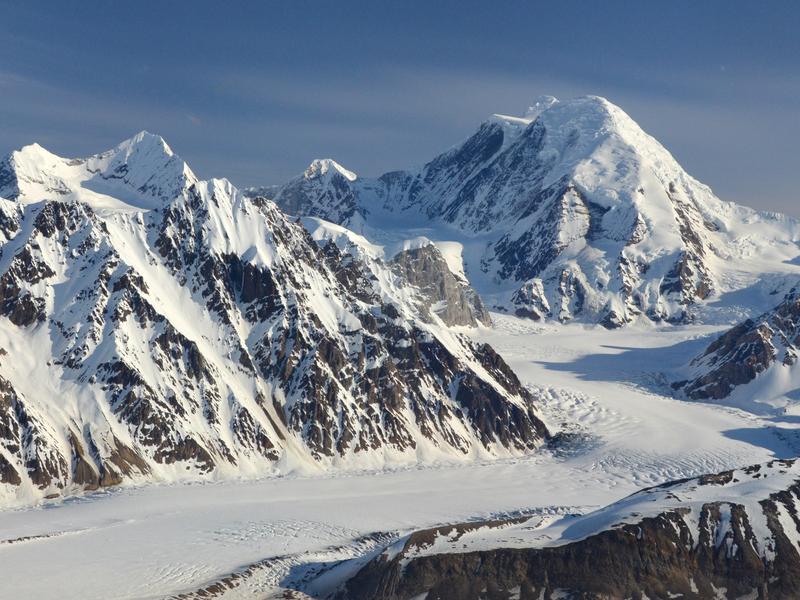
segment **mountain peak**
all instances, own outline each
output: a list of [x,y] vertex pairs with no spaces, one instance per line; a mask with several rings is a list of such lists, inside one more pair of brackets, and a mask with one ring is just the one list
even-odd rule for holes
[[92,170],[98,169],[105,171],[109,169],[118,168],[122,164],[126,165],[126,169],[130,171],[134,168],[147,170],[152,172],[168,165],[173,170],[177,167],[181,172],[192,180],[197,179],[182,159],[174,153],[163,137],[143,130],[107,151],[88,158],[86,162],[91,165]]
[[32,143],[12,152],[4,157],[0,164],[0,197],[16,199],[21,195],[20,183],[32,179],[43,179],[45,173],[51,170],[64,170],[66,161],[64,159],[50,152],[37,143]]
[[[540,96],[527,110],[523,118],[529,122],[539,120],[543,122],[549,130],[565,127],[583,132],[596,133],[615,131],[621,134],[630,133],[639,136],[644,133],[636,122],[623,110],[605,97],[594,95],[585,95],[562,101],[550,96]],[[636,143],[644,141],[637,138]]]
[[[140,134],[105,153],[81,160],[57,159],[54,167],[45,162],[37,172],[12,168],[0,172],[0,190],[9,182],[19,202],[0,205],[0,247],[3,251],[0,335],[7,356],[0,363],[0,502],[10,497],[36,498],[143,477],[198,477],[266,473],[310,466],[378,466],[430,460],[521,455],[540,447],[550,435],[535,413],[536,400],[490,347],[450,333],[445,324],[475,324],[485,313],[466,284],[451,274],[443,259],[407,257],[402,269],[345,252],[335,244],[319,245],[302,225],[278,210],[272,202],[246,202],[227,179],[187,182],[184,163],[156,136]],[[316,180],[295,179],[296,185],[321,188],[334,209],[347,210],[353,194],[334,161],[317,161],[315,169],[329,174]],[[23,368],[34,351],[38,366],[35,383]],[[430,275],[424,267],[440,267]]]
[[[592,176],[585,182],[588,187],[596,187],[601,178],[612,176],[620,182],[646,162],[658,172],[660,179],[667,181],[686,177],[685,173],[669,152],[656,139],[649,135],[622,109],[602,96],[587,95],[556,103],[539,114],[537,120],[547,132],[547,144],[550,152],[559,157],[558,162],[575,176],[575,167],[581,163],[592,172]],[[603,169],[596,169],[591,166],[603,164]],[[555,175],[560,176],[565,173],[556,170]],[[628,165],[628,169],[620,168],[623,163]],[[608,183],[607,187],[619,188]],[[638,189],[638,184],[632,189]]]
[[13,164],[15,169],[34,169],[47,168],[60,162],[64,162],[65,159],[49,151],[38,143],[35,142],[24,146],[12,152],[6,157],[5,161]]
[[152,209],[172,200],[184,189],[198,180],[185,162],[175,154],[162,137],[145,131],[141,131],[108,151],[85,158],[70,159],[57,156],[37,143],[30,144],[8,155],[0,165],[0,196],[17,200],[24,203],[55,199],[78,200],[103,208],[135,208]]
[[[133,204],[151,208],[178,195],[182,189],[198,181],[196,176],[185,162],[175,153],[161,136],[146,131],[142,131],[122,142],[110,150],[86,159],[86,168],[90,173],[94,173],[105,182],[121,182],[134,189],[137,193],[149,199],[143,204],[137,201]],[[107,186],[103,182],[102,189]],[[151,200],[158,200],[155,204]]]
[[175,154],[162,136],[143,130],[117,145],[112,151],[138,151],[159,152],[171,157]]
[[[547,106],[542,106],[538,111],[538,115],[543,115],[550,123],[561,122],[566,119],[571,119],[577,121],[581,129],[588,129],[601,126],[602,122],[612,117],[623,116],[630,120],[627,114],[607,99],[601,96],[587,95],[573,98],[563,101],[555,101]],[[528,114],[532,114],[531,111],[536,112],[536,106],[529,108]]]
[[[635,124],[625,112],[604,97],[593,95],[580,96],[563,101],[548,95],[543,95],[536,98],[522,116],[510,116],[502,114],[493,114],[490,120],[504,124],[530,124],[546,113],[551,124],[563,121],[565,116],[571,119],[578,118],[582,123],[581,129],[602,128],[606,119],[618,117]],[[563,118],[549,118],[559,116]]]
[[316,179],[325,176],[330,173],[331,175],[338,173],[349,181],[354,181],[358,178],[356,174],[348,170],[332,159],[327,158],[325,159],[317,159],[312,162],[306,170],[303,175],[305,179]]
[[280,189],[275,202],[292,214],[311,215],[363,230],[376,230],[387,239],[406,239],[419,234],[418,223],[425,223],[431,232],[446,231],[447,239],[465,245],[467,270],[477,291],[495,296],[498,307],[507,302],[518,314],[567,320],[578,318],[614,327],[638,320],[681,322],[700,316],[706,301],[727,291],[727,269],[739,269],[738,259],[749,259],[738,238],[754,221],[765,225],[757,234],[760,248],[774,254],[777,263],[796,260],[796,223],[783,220],[779,225],[744,208],[725,204],[683,170],[671,154],[620,108],[602,96],[590,95],[559,101],[548,95],[536,99],[524,117],[492,116],[467,139],[417,168],[391,172],[376,179],[308,178],[312,172],[325,170],[322,163]]

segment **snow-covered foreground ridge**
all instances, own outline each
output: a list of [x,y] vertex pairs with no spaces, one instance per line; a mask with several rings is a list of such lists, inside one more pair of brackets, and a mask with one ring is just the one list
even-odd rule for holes
[[[539,100],[524,117],[492,116],[468,139],[416,169],[391,172],[375,179],[359,177],[331,160],[317,160],[300,176],[269,193],[290,214],[317,216],[346,226],[376,241],[383,240],[388,244],[423,233],[435,241],[451,241],[462,245],[468,278],[489,303],[535,319],[580,320],[614,327],[635,321],[686,321],[719,318],[703,309],[725,298],[727,293],[753,287],[755,294],[739,294],[734,301],[746,310],[765,310],[757,301],[777,287],[786,291],[800,275],[797,264],[800,223],[783,215],[759,212],[718,199],[709,188],[688,175],[661,144],[643,131],[623,110],[602,98],[591,96],[560,102],[548,96]],[[770,274],[791,275],[791,283],[774,282]]]
[[448,328],[447,324],[471,325],[488,318],[476,295],[436,248],[425,244],[410,248],[391,264],[348,250],[344,241],[315,241],[305,228],[264,198],[247,198],[226,180],[201,181],[161,138],[144,132],[107,152],[85,159],[63,159],[34,144],[13,153],[0,163],[0,502],[10,504],[126,481],[243,476],[334,467],[370,468],[446,458],[464,460],[521,454],[539,447],[548,433],[534,411],[533,398],[494,350]]
[[[370,561],[344,588],[341,598],[383,600],[426,596],[443,600],[486,597],[547,598],[792,598],[800,585],[800,464],[793,460],[778,460],[745,468],[668,483],[645,489],[609,506],[583,516],[552,518],[532,517],[444,526],[407,535]],[[484,590],[494,594],[482,596]]]

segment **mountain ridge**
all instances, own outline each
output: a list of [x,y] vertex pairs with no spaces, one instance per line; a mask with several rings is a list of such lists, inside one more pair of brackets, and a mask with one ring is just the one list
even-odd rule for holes
[[672,376],[672,388],[688,399],[708,401],[723,401],[759,413],[781,412],[792,403],[792,397],[800,382],[800,372],[797,367],[800,350],[800,290],[796,286],[786,294],[780,303],[758,316],[740,322],[714,339],[702,353],[692,358],[690,362]]
[[[76,199],[98,208],[116,208],[151,209],[160,207],[166,198],[176,197],[186,186],[199,181],[197,177],[180,157],[176,155],[162,137],[145,131],[141,131],[109,150],[86,158],[68,159],[55,155],[36,143],[24,147],[7,155],[0,163],[0,197],[25,202],[35,202],[50,198]],[[114,195],[123,195],[122,200]]]
[[800,480],[796,460],[778,460],[738,469],[670,482],[643,490],[590,514],[549,519],[541,516],[448,525],[409,534],[372,558],[342,588],[336,598],[357,600],[369,598],[391,600],[426,595],[444,600],[490,598],[551,599],[570,597],[591,599],[612,598],[751,598],[791,597],[798,584],[800,528],[797,513]]

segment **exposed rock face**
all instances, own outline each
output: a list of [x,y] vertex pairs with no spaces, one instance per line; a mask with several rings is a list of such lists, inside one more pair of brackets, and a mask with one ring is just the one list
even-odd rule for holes
[[784,387],[791,387],[791,376],[800,353],[800,295],[796,289],[790,292],[778,306],[754,319],[749,319],[727,331],[708,346],[704,353],[691,361],[689,368],[689,378],[672,384],[674,388],[682,390],[691,399],[722,399],[728,397],[733,391],[754,381],[757,377],[771,375],[786,380]]
[[[542,444],[548,433],[536,415],[531,396],[494,352],[419,316],[419,290],[468,304],[466,292],[442,271],[423,274],[409,262],[402,269],[423,287],[411,287],[385,264],[369,264],[339,250],[335,243],[317,244],[304,227],[263,198],[248,199],[225,180],[198,181],[160,139],[140,135],[107,154],[72,162],[29,147],[6,161],[14,174],[15,201],[0,199],[0,335],[7,353],[0,353],[0,482],[0,492],[17,487],[33,498],[61,491],[115,484],[130,478],[202,477],[212,473],[262,473],[298,464],[379,466],[392,461],[412,462],[424,451],[426,456],[510,455],[531,451]],[[474,302],[446,318],[465,318],[483,308]],[[98,172],[86,166],[100,164],[111,174],[100,189]],[[441,256],[426,258],[438,267]],[[183,185],[172,197],[176,180]]]
[[645,490],[595,513],[542,527],[536,518],[450,526],[414,533],[369,562],[347,585],[339,597],[352,599],[401,600],[419,597],[442,600],[571,598],[584,599],[651,598],[793,598],[800,584],[800,520],[797,509],[800,498],[800,469],[794,461],[775,461],[767,464],[668,484]]
[[[276,197],[279,204],[292,214],[312,215],[367,232],[385,230],[395,237],[430,226],[435,234],[469,245],[473,259],[466,273],[482,295],[493,294],[506,309],[536,318],[579,319],[617,328],[637,319],[685,321],[692,320],[698,304],[720,292],[724,272],[746,266],[753,257],[747,249],[753,242],[779,262],[797,256],[798,223],[790,218],[761,213],[719,201],[709,189],[690,177],[658,142],[646,134],[620,109],[603,98],[587,97],[559,103],[552,98],[522,119],[495,115],[465,142],[440,155],[417,170],[391,172],[377,179],[339,177],[335,196],[327,182],[308,177],[288,183]],[[334,196],[344,202],[345,211],[329,200]]]
[[478,295],[465,280],[452,273],[441,253],[434,244],[426,244],[419,247],[401,251],[389,263],[407,282],[420,290],[421,299],[420,310],[433,312],[447,325],[475,326],[478,322],[490,326],[491,318]]
[[7,456],[3,461],[3,482],[19,486],[23,472],[36,486],[48,487],[53,481],[59,482],[69,477],[70,467],[67,458],[60,453],[54,431],[45,420],[28,406],[6,379],[0,377],[0,433],[2,437],[1,442]]
[[491,325],[491,317],[478,294],[469,283],[463,271],[460,245],[449,245],[447,258],[435,243],[424,237],[404,241],[400,250],[387,259],[386,248],[372,243],[364,237],[336,224],[317,218],[305,218],[301,221],[321,246],[332,244],[351,259],[368,267],[383,296],[400,300],[396,303],[414,306],[416,315],[427,322],[441,323],[448,326],[464,326]]

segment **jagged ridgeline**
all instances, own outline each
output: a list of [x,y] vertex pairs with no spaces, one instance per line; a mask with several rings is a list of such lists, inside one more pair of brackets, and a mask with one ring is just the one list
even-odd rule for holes
[[521,454],[539,447],[549,434],[536,414],[533,399],[494,350],[448,329],[446,324],[472,325],[489,317],[465,280],[448,272],[434,248],[413,248],[391,264],[360,258],[330,239],[314,240],[303,225],[263,198],[247,198],[225,180],[200,181],[158,136],[142,133],[108,152],[85,159],[65,160],[34,144],[8,156],[0,167],[0,494],[22,500],[134,479],[254,475],[303,467],[371,467],[451,457],[474,458]]

